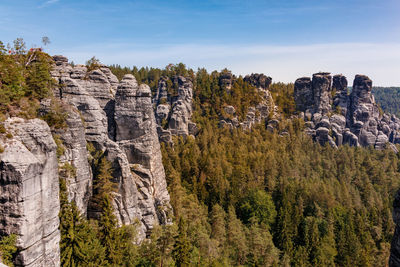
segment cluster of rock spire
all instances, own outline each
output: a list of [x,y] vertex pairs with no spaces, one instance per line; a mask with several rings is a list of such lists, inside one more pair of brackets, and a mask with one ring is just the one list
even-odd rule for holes
[[[348,144],[352,146],[372,146],[378,149],[383,149],[388,142],[393,144],[400,143],[399,135],[400,121],[396,116],[383,113],[375,102],[374,96],[372,94],[372,82],[366,75],[356,75],[351,92],[349,92],[347,80],[343,75],[336,75],[332,77],[329,73],[315,73],[312,78],[306,77],[297,79],[294,86],[294,96],[296,105],[296,109],[300,112],[300,117],[304,118],[306,125],[306,132],[321,143],[328,143],[335,147],[344,144]],[[395,146],[391,146],[396,150]]]

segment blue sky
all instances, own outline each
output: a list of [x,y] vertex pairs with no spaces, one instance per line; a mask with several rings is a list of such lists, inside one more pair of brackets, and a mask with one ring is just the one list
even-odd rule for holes
[[232,1],[218,0],[153,0],[141,1],[125,0],[121,1],[103,0],[0,0],[0,40],[7,43],[18,37],[23,37],[29,46],[41,45],[41,36],[48,36],[52,43],[45,49],[51,54],[63,54],[76,63],[83,63],[92,56],[97,56],[104,64],[112,64],[163,67],[170,63],[182,62],[193,68],[204,67],[210,70],[228,68],[237,74],[262,72],[272,76],[275,81],[292,82],[299,76],[308,76],[317,71],[329,71],[333,73],[344,73],[351,81],[356,73],[368,74],[376,85],[389,85],[400,86],[400,0],[301,0],[253,0]]

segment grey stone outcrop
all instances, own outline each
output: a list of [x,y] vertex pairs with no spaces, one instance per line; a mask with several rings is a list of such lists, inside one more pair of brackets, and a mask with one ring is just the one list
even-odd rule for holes
[[[262,100],[255,106],[249,107],[246,116],[240,121],[236,113],[235,107],[229,105],[224,107],[224,113],[219,123],[220,127],[236,128],[240,127],[243,129],[248,130],[252,128],[255,124],[264,123],[272,130],[276,128],[274,121],[279,117],[278,108],[275,104],[271,94],[269,88],[272,82],[272,78],[263,74],[259,74],[255,73],[244,77],[244,81],[257,88],[257,90]],[[225,73],[221,73],[219,78],[227,76]],[[234,83],[234,80],[231,81]]]
[[[84,140],[92,144],[103,153],[112,164],[114,182],[118,183],[118,190],[114,196],[114,205],[119,224],[132,224],[138,219],[141,223],[139,229],[139,239],[144,238],[154,224],[165,223],[169,222],[168,213],[170,213],[169,196],[166,187],[165,175],[161,160],[161,154],[156,127],[150,89],[145,85],[138,85],[133,75],[126,75],[119,83],[116,78],[104,65],[98,69],[87,72],[86,67],[80,65],[73,67],[60,57],[54,57],[56,63],[52,75],[60,84],[60,89],[55,91],[55,95],[65,103],[69,104],[76,110],[83,122],[80,137],[76,140]],[[68,187],[70,196],[78,193],[86,197],[91,195],[91,183],[76,183],[76,187]],[[81,204],[83,209],[87,208],[87,216],[98,218],[98,211],[92,208],[93,204],[88,206],[85,197]],[[61,138],[68,144],[69,132],[73,131],[73,127],[64,133],[60,133]],[[78,119],[75,115],[75,121],[68,124],[79,125]],[[68,151],[75,149],[71,145],[64,154],[72,154]],[[78,163],[72,162],[76,168]]]
[[58,165],[56,153],[56,146],[49,128],[44,121],[37,119],[27,121],[17,118],[10,118],[5,123],[5,128],[14,136],[10,138],[0,138],[0,143],[4,150],[0,155],[0,177],[1,181],[0,194],[1,201],[0,210],[1,223],[0,228],[0,234],[5,235],[13,233],[18,235],[17,245],[19,252],[15,262],[17,266],[44,266],[60,266],[60,260],[59,243],[60,239],[59,226],[59,188]]
[[[343,75],[335,75],[332,80],[330,73],[318,73],[313,75],[313,79],[307,78],[301,78],[295,81],[294,96],[296,103],[296,108],[300,112],[301,116],[306,122],[306,132],[322,144],[328,143],[335,147],[344,144],[348,144],[352,146],[371,146],[377,149],[384,149],[389,142],[394,144],[399,143],[399,137],[400,120],[394,115],[383,114],[379,109],[372,94],[372,82],[366,75],[356,75],[351,94],[348,93],[347,80]],[[318,131],[319,126],[329,130],[327,135],[327,131]]]
[[262,74],[254,73],[256,74],[247,75],[244,77],[244,81],[258,88],[265,89],[263,90],[268,90],[272,82],[272,78],[261,73]]
[[166,142],[171,142],[171,136],[185,136],[198,134],[196,124],[191,121],[193,100],[193,84],[191,80],[182,76],[175,76],[171,79],[163,76],[159,81],[155,97],[153,101],[157,126],[157,130],[160,140]]
[[[167,188],[156,127],[156,123],[151,98],[151,91],[149,87],[143,84],[139,86],[135,79],[132,75],[125,75],[117,89],[116,93],[115,104],[116,140],[118,144],[125,153],[132,170],[136,174],[138,178],[136,182],[139,192],[138,199],[141,209],[143,209],[142,219],[148,229],[152,228],[154,222],[166,222],[167,218],[166,214],[170,208]],[[163,211],[158,213],[156,211]]]
[[[75,108],[68,106],[64,106],[68,111],[66,122],[67,127],[60,129],[53,129],[52,133],[58,137],[62,142],[62,146],[65,152],[59,157],[59,167],[63,177],[67,179],[68,199],[75,202],[82,215],[86,216],[88,203],[92,193],[92,171],[88,161],[87,143],[85,137],[85,131],[84,122],[78,110]],[[50,112],[51,101],[55,101],[50,99],[46,99],[41,102],[40,115],[43,116]],[[74,171],[73,175],[67,172],[68,166],[72,166]]]

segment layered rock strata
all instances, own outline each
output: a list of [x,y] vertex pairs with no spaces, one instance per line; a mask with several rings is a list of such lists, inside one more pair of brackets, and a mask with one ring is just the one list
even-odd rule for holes
[[44,121],[37,119],[27,121],[17,118],[10,118],[5,123],[5,127],[13,138],[0,138],[0,144],[4,151],[0,155],[0,204],[0,215],[1,219],[0,230],[0,235],[18,234],[17,245],[19,252],[15,262],[17,266],[60,266],[59,242],[60,238],[59,228],[59,189],[58,166],[56,151],[56,146],[48,126]]
[[125,153],[132,170],[137,175],[136,184],[139,193],[138,196],[139,206],[142,213],[142,219],[145,223],[145,225],[149,230],[155,222],[167,223],[167,214],[170,210],[169,199],[161,155],[151,97],[151,90],[147,85],[143,84],[139,86],[133,75],[125,75],[121,81],[117,89],[115,99],[115,108],[116,138],[117,143]]
[[[152,106],[150,89],[144,85],[139,86],[132,75],[127,75],[119,82],[109,69],[103,66],[98,69],[88,71],[85,66],[80,65],[73,67],[67,63],[66,57],[54,56],[56,64],[52,73],[53,77],[57,80],[60,86],[55,93],[64,103],[68,103],[75,109],[80,118],[71,113],[68,125],[77,126],[64,132],[59,133],[67,148],[64,156],[74,167],[79,168],[80,161],[70,159],[75,147],[68,141],[74,130],[75,140],[81,140],[80,148],[84,146],[84,142],[89,142],[97,149],[102,151],[104,156],[112,163],[114,182],[118,183],[118,190],[114,197],[114,207],[120,224],[131,224],[138,220],[142,223],[139,229],[139,238],[143,238],[155,224],[168,222],[167,214],[170,208],[169,203],[169,195],[166,188],[165,175],[161,160],[161,153],[156,130],[156,125]],[[86,196],[90,197],[92,192],[91,183],[85,183],[81,182],[67,188],[70,196],[85,196],[80,206],[82,212],[86,209],[89,217],[98,217],[98,211],[92,209],[91,205],[87,205]],[[92,179],[86,175],[84,179]],[[79,121],[83,121],[80,126]]]

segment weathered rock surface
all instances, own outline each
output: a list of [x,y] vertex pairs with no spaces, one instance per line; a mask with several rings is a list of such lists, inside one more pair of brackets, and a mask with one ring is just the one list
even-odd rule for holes
[[[74,201],[82,214],[86,217],[88,203],[92,193],[92,171],[88,161],[87,143],[85,137],[85,132],[84,123],[80,116],[79,112],[74,108],[69,107],[68,116],[66,120],[67,128],[63,129],[54,129],[52,133],[59,137],[62,142],[62,145],[65,151],[63,155],[60,156],[59,161],[60,171],[65,173],[68,166],[72,166],[75,173],[71,176],[66,174],[62,176],[67,178],[68,197],[70,201]],[[44,115],[50,111],[50,105],[52,100],[46,99],[41,102],[40,115]]]
[[[192,111],[193,85],[191,80],[182,76],[174,76],[171,80],[166,77],[162,77],[159,82],[155,97],[153,101],[155,108],[155,116],[157,124],[157,130],[160,140],[166,142],[171,142],[171,135],[178,136],[182,136],[195,135],[197,132],[196,124],[191,121]],[[168,91],[168,86],[174,87],[176,94],[174,95]]]
[[45,122],[37,119],[27,121],[17,118],[10,118],[5,123],[5,128],[14,135],[12,139],[0,139],[0,143],[6,150],[0,154],[0,177],[1,181],[0,194],[1,198],[0,213],[1,220],[0,233],[5,235],[15,233],[19,235],[17,245],[20,250],[16,260],[16,266],[60,266],[59,242],[60,238],[59,228],[59,189],[58,166],[56,151],[56,145],[53,140],[49,127]]
[[[75,130],[77,140],[81,140],[79,147],[83,146],[84,140],[93,144],[96,149],[100,149],[112,164],[114,181],[118,184],[118,191],[115,195],[113,204],[120,224],[132,224],[138,219],[141,223],[139,230],[139,238],[144,238],[154,224],[165,223],[169,220],[162,208],[169,209],[169,196],[167,191],[164,171],[161,161],[161,155],[153,109],[150,89],[144,85],[139,86],[132,75],[127,75],[120,83],[104,65],[99,69],[88,72],[84,66],[71,67],[63,57],[54,57],[56,64],[52,74],[58,81],[61,86],[59,90],[55,93],[62,101],[71,105],[76,109],[83,120],[84,136],[82,138],[82,129],[76,115],[68,124],[73,127],[60,135],[62,140],[66,140],[67,148],[64,158],[71,160],[70,151],[79,150],[72,145],[68,145],[70,137]],[[81,204],[84,209],[87,204],[86,197],[90,197],[92,189],[91,183],[77,182],[75,187],[68,188],[70,195],[78,194],[85,197]],[[98,211],[91,209],[90,205],[86,207],[88,217],[98,217]],[[74,166],[83,163],[73,161]],[[92,178],[87,176],[83,180]]]
[[[301,78],[295,81],[294,95],[297,110],[301,112],[301,116],[306,122],[307,127],[306,132],[322,144],[328,143],[335,147],[344,144],[348,144],[352,146],[370,146],[380,149],[384,149],[388,141],[395,144],[400,142],[399,137],[400,120],[394,115],[381,114],[372,94],[372,82],[366,75],[356,75],[353,85],[353,89],[350,95],[348,94],[347,79],[342,75],[335,75],[332,80],[329,73],[318,73],[313,75],[312,81],[310,78]],[[329,130],[327,135],[327,131],[318,131],[319,126]]]
[[167,188],[156,127],[156,123],[151,98],[151,89],[146,85],[138,85],[135,78],[131,75],[125,75],[117,89],[115,103],[116,140],[119,145],[126,154],[133,171],[139,178],[136,182],[140,193],[138,198],[140,207],[143,211],[142,218],[147,229],[151,229],[155,223],[166,222],[167,217],[165,212],[156,212],[170,209]]
[[224,70],[220,73],[219,80],[219,86],[224,89],[228,91],[232,88],[232,85],[235,79],[234,75],[230,72],[232,71]]
[[305,112],[308,110],[312,110],[314,105],[314,99],[311,79],[308,77],[302,77],[304,78],[300,78],[295,81],[294,90],[294,97],[296,105],[296,109],[299,111]]
[[268,90],[272,82],[272,78],[263,74],[259,74],[257,73],[255,74],[247,75],[244,77],[244,81],[258,88],[265,89],[263,90]]
[[[247,130],[252,128],[254,124],[257,124],[263,122],[267,125],[273,130],[276,125],[269,123],[279,117],[278,108],[275,104],[271,94],[269,90],[268,90],[272,82],[272,78],[265,75],[255,73],[257,74],[253,74],[245,76],[244,81],[257,88],[259,94],[262,100],[255,106],[249,107],[246,116],[241,122],[236,114],[235,107],[229,106],[224,107],[224,111],[227,116],[223,116],[219,122],[219,126],[222,127],[236,128],[240,127]],[[223,74],[221,72],[221,77]],[[231,82],[234,83],[234,80]]]

